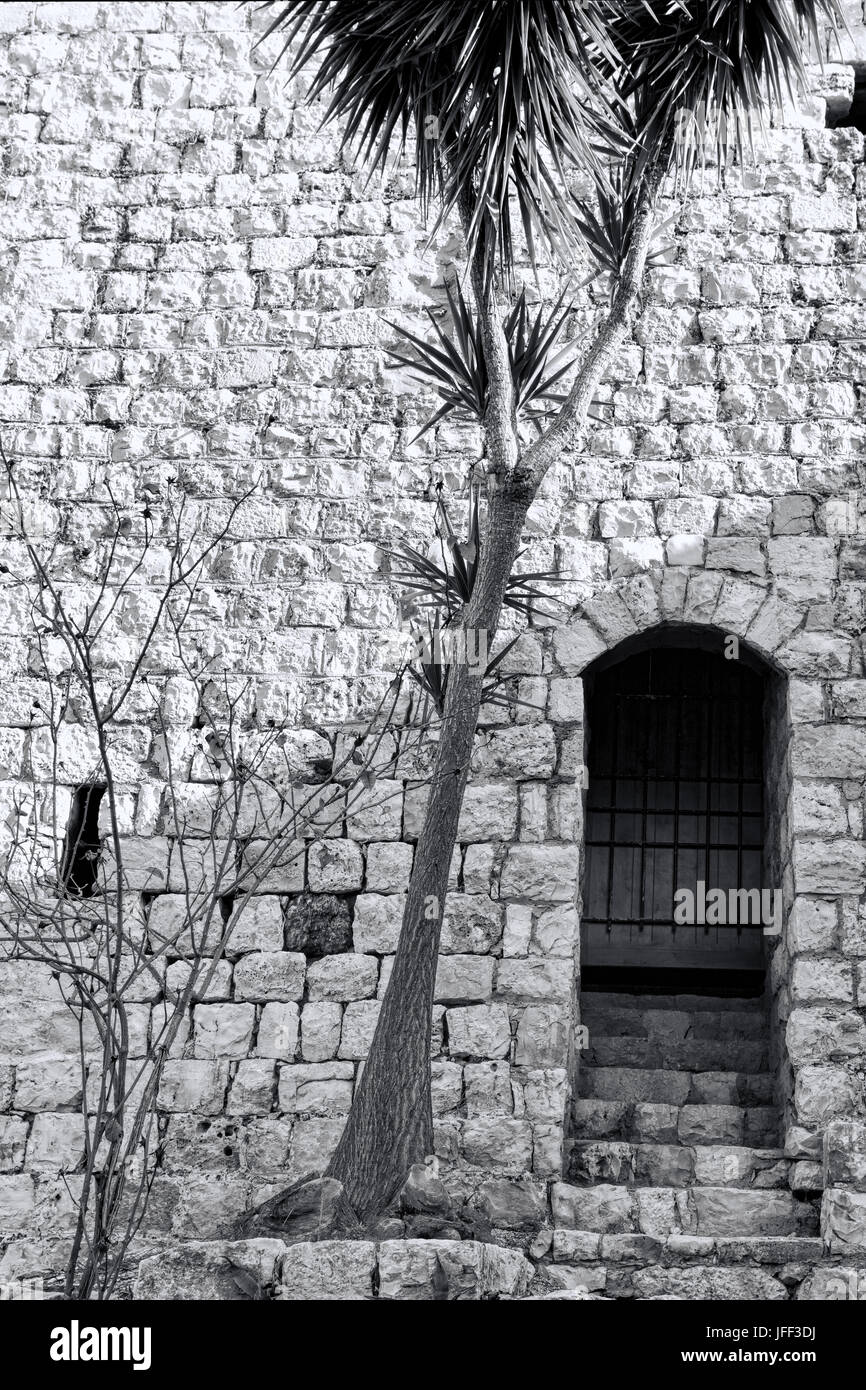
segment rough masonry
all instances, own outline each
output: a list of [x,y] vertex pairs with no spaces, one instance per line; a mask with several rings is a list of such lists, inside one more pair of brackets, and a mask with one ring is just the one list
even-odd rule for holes
[[[826,127],[827,97],[838,114],[866,63],[866,28],[857,2],[847,45],[799,108],[775,113],[756,164],[692,190],[676,214],[669,264],[650,273],[642,318],[604,387],[583,451],[557,462],[528,518],[523,567],[563,573],[561,615],[529,627],[507,658],[515,692],[534,707],[487,711],[461,822],[438,976],[433,1065],[438,1154],[459,1204],[486,1218],[494,1239],[565,1271],[544,1287],[612,1288],[597,1273],[623,1260],[643,1267],[636,1296],[740,1296],[743,1280],[707,1282],[702,1270],[742,1260],[800,1270],[774,1287],[808,1297],[822,1263],[854,1275],[866,1265],[866,846],[863,839],[866,766],[866,426],[866,174],[861,130]],[[205,622],[226,669],[251,677],[250,720],[289,709],[310,783],[393,674],[398,609],[384,549],[401,536],[420,546],[432,536],[431,479],[459,492],[480,444],[473,429],[446,424],[413,443],[432,404],[406,376],[385,368],[391,316],[421,332],[460,242],[449,228],[427,245],[405,166],[372,181],[339,156],[337,138],[256,38],[263,18],[232,3],[12,3],[1,6],[0,436],[26,487],[30,535],[61,538],[75,562],[107,536],[106,483],[130,507],[176,481],[206,537],[253,477],[262,480],[206,574]],[[785,1202],[807,1191],[821,1211],[807,1247],[720,1254],[717,1243],[750,1237],[680,1208],[679,1226],[659,1203],[624,1220],[620,1198],[581,1228],[564,1174],[566,1118],[577,1082],[583,670],[600,654],[666,623],[737,635],[775,674],[773,851],[785,897],[785,926],[771,957],[775,1095],[783,1120]],[[425,796],[395,783],[393,800],[310,845],[292,880],[264,894],[167,1065],[159,1098],[166,1148],[141,1251],[228,1236],[248,1207],[326,1162],[340,1133],[388,977]],[[25,966],[4,967],[0,987],[0,1280],[62,1267],[81,1146],[74,1036],[52,980]],[[18,785],[47,779],[44,735],[33,715],[33,645],[25,611],[0,574],[0,803],[8,811]],[[170,862],[154,723],[131,719],[126,832],[150,863]],[[375,1265],[393,1293],[427,1287],[429,1259],[388,1245],[351,1256],[363,1294]],[[495,1266],[474,1248],[463,1253],[474,1296],[515,1296],[529,1286],[516,1256]],[[197,775],[183,680],[168,672],[160,689],[189,780]],[[327,1293],[322,1259],[297,1246],[279,1286],[291,1289],[297,1268]],[[179,910],[169,870],[146,904],[153,927]],[[89,773],[72,736],[60,772],[70,791]],[[156,985],[136,1005],[140,1048],[161,1002]],[[605,289],[575,309],[573,336],[588,332]],[[144,631],[146,603],[129,615],[131,638]]]

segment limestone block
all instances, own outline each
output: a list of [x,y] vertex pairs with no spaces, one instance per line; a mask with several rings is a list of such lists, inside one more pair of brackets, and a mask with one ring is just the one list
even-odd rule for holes
[[853,972],[850,962],[829,957],[811,958],[794,960],[791,979],[791,999],[796,1004],[822,1002],[853,1004],[854,1000]]
[[489,954],[499,943],[502,937],[504,913],[501,905],[482,895],[474,895],[449,892],[446,899],[440,944],[440,951],[444,954]]
[[821,840],[799,839],[794,842],[793,861],[796,889],[798,893],[851,894],[858,897],[866,888],[866,845],[849,839]]
[[[352,950],[351,899],[332,893],[302,893],[289,899],[285,915],[285,946],[290,951],[302,951],[310,960]],[[328,841],[329,845],[347,843],[342,841]]]
[[[515,834],[517,822],[517,789],[512,783],[486,781],[467,784],[459,822],[457,838],[460,843],[501,839],[506,841]],[[416,837],[420,835],[429,797],[428,788],[414,788],[406,792],[404,832],[407,836]]]
[[156,1299],[242,1301],[261,1297],[264,1290],[273,1283],[277,1261],[286,1249],[284,1242],[277,1239],[258,1239],[187,1243],[140,1261],[132,1295],[137,1299],[152,1300]]
[[514,1063],[531,1067],[562,1066],[566,1062],[569,1028],[568,1010],[560,1004],[533,1004],[523,1010],[518,1026]]
[[463,1069],[460,1064],[441,1060],[432,1060],[431,1065],[431,1080],[432,1102],[434,1116],[441,1116],[458,1109],[461,1103],[463,1094]]
[[511,1035],[507,1009],[502,1004],[480,1004],[472,1006],[452,1008],[447,1009],[445,1015],[448,1039],[448,1049],[451,1057],[501,1058],[507,1056],[510,1049]]
[[553,772],[556,752],[553,730],[549,724],[515,725],[503,730],[481,731],[472,760],[472,772],[475,777],[504,778],[547,777]]
[[315,1242],[299,1242],[288,1247],[278,1267],[278,1284],[274,1295],[282,1300],[349,1301],[364,1301],[373,1297],[373,1277],[376,1266],[376,1244],[371,1241],[324,1240]]
[[249,1003],[196,1004],[193,1013],[195,1054],[197,1058],[245,1058],[250,1048],[255,1020],[255,1007]]
[[355,949],[363,953],[387,954],[396,951],[405,903],[405,894],[363,893],[356,898],[353,925],[353,934]]
[[347,834],[352,839],[359,841],[395,841],[400,839],[403,810],[403,786],[401,782],[381,778],[368,790],[354,788],[348,793],[346,821]]
[[262,1010],[257,1031],[256,1055],[260,1057],[292,1061],[297,1047],[299,1024],[299,1005],[293,1002],[266,1002]]
[[841,1066],[819,1065],[803,1065],[796,1070],[794,1099],[797,1119],[804,1128],[820,1127],[836,1117],[852,1113],[856,1105],[856,1092],[853,1078]]
[[301,1017],[301,1048],[304,1060],[312,1062],[329,1060],[335,1056],[339,1045],[342,1021],[342,1005],[338,1003],[310,1002],[304,1005]]
[[824,1190],[821,1212],[821,1231],[828,1253],[835,1255],[866,1250],[866,1192],[854,1191],[845,1188],[831,1187]]
[[438,1299],[466,1301],[498,1296],[517,1297],[524,1295],[534,1274],[533,1266],[517,1251],[473,1241],[431,1240],[382,1241],[379,1250],[379,1297],[412,1301]]
[[381,1000],[367,1000],[360,1002],[353,1002],[346,1005],[343,1017],[340,1044],[338,1056],[343,1059],[363,1059],[369,1051],[378,1019],[381,1004]]
[[279,1082],[279,1106],[283,1113],[324,1116],[348,1113],[351,1104],[354,1084],[354,1066],[352,1062],[326,1062],[315,1064],[289,1064],[280,1067]]
[[522,1093],[508,1061],[467,1062],[463,1067],[463,1078],[465,1101],[465,1114],[469,1118],[492,1115],[521,1116],[524,1110],[518,1099]]
[[824,1166],[824,1183],[828,1186],[850,1186],[861,1192],[866,1191],[866,1123],[852,1118],[834,1119],[828,1124],[824,1134],[823,1160]]
[[230,1115],[267,1115],[272,1109],[274,1085],[274,1065],[272,1061],[258,1058],[239,1060],[236,1072],[231,1084],[226,1110]]
[[240,959],[235,967],[234,978],[235,998],[239,1000],[272,1001],[301,1000],[303,993],[306,968],[306,960],[300,953],[276,950],[251,952]]
[[345,1125],[345,1116],[332,1117],[301,1117],[296,1119],[292,1132],[288,1176],[290,1180],[296,1180],[311,1173],[323,1173],[336,1147]]
[[279,952],[283,944],[283,919],[280,898],[270,895],[255,895],[242,900],[229,921],[226,952],[230,959],[235,959],[247,952]]
[[541,955],[547,958],[561,956],[572,960],[579,933],[579,920],[576,908],[570,905],[564,905],[547,909],[538,914],[532,936],[532,946]]
[[[79,1107],[81,1102],[81,1063],[77,1061],[45,1061],[37,1064],[23,1063],[16,1066],[15,1077],[14,1109],[26,1112]],[[10,1097],[12,1092],[10,1067],[8,1092]],[[0,1097],[5,1088],[0,1083]]]
[[401,893],[406,890],[412,865],[413,849],[411,845],[396,841],[391,842],[372,842],[367,845],[366,887],[368,892]]
[[786,1042],[789,1055],[794,1065],[837,1061],[858,1057],[866,1048],[866,1025],[855,1010],[827,1007],[796,1007],[791,1011],[786,1028]]
[[504,897],[539,899],[551,902],[571,901],[576,893],[578,863],[572,847],[543,844],[519,844],[511,847],[507,854],[501,880],[501,892]]
[[467,1119],[463,1126],[462,1136],[464,1156],[469,1163],[493,1173],[524,1173],[530,1170],[532,1163],[532,1129],[528,1121],[491,1116]]
[[488,1001],[492,995],[494,963],[492,959],[475,955],[441,955],[438,962],[434,997],[437,1002],[448,1004],[468,1004]]
[[532,1069],[522,1075],[522,1083],[525,1113],[530,1120],[563,1124],[568,1093],[568,1078],[564,1067],[553,1068]]
[[634,1231],[636,1222],[636,1204],[634,1192],[625,1186],[601,1184],[586,1188],[574,1187],[564,1183],[554,1183],[551,1192],[552,1211],[555,1226],[583,1232],[615,1233]]
[[564,672],[569,675],[577,675],[597,657],[607,649],[604,641],[589,623],[582,621],[556,628],[553,635],[553,649],[556,660]]
[[833,903],[798,896],[792,905],[787,924],[787,943],[792,954],[832,950],[836,940],[836,909]]
[[573,965],[570,959],[544,959],[534,956],[527,959],[504,959],[497,963],[496,978],[496,995],[518,1002],[552,1001],[565,1002],[570,997],[573,981]]
[[379,960],[374,956],[347,953],[311,962],[307,969],[308,998],[312,1001],[346,1001],[370,998],[375,995],[379,971]]
[[228,1062],[216,1060],[168,1060],[164,1066],[158,1096],[158,1105],[160,1109],[172,1112],[191,1112],[206,1115],[218,1114],[222,1110],[228,1081]]
[[23,1164],[28,1135],[28,1123],[19,1116],[0,1115],[0,1171],[5,1173],[19,1171]]
[[795,729],[791,755],[792,772],[795,776],[827,778],[866,777],[866,729],[839,724],[822,725],[805,725]]
[[682,1301],[706,1300],[723,1301],[758,1300],[777,1301],[789,1299],[788,1288],[768,1271],[752,1268],[730,1269],[698,1265],[684,1268],[670,1268],[650,1267],[636,1271],[632,1280],[635,1296],[640,1299],[676,1299]]
[[363,858],[359,848],[352,840],[329,839],[313,842],[308,849],[307,868],[311,892],[344,892],[361,889],[363,880]]

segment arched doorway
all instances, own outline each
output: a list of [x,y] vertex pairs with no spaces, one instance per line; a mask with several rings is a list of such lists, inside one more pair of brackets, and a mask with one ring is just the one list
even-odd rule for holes
[[[766,981],[777,921],[764,922],[766,903],[780,907],[784,810],[788,789],[785,678],[726,633],[679,624],[643,632],[584,667],[586,788],[581,922],[580,1035],[564,1171],[568,1223],[583,1233],[637,1232],[654,1240],[683,1234],[732,1237],[815,1235],[818,1206],[792,1192],[780,1135],[781,1064]],[[696,920],[677,921],[678,894],[689,893]],[[605,1285],[630,1296],[632,1270]],[[707,908],[724,899],[724,915]]]
[[658,634],[655,642],[598,663],[587,675],[588,745],[581,958],[584,987],[628,988],[663,981],[683,989],[688,981],[761,990],[764,970],[763,930],[774,901],[766,876],[764,840],[763,674],[757,664],[744,659],[738,646],[693,641],[685,647],[676,631]]

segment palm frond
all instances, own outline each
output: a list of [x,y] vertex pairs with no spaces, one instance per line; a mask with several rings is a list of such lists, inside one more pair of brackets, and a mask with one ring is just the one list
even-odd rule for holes
[[424,209],[439,201],[437,224],[456,206],[469,206],[468,250],[481,252],[486,278],[498,262],[509,275],[514,264],[515,236],[510,199],[514,196],[531,257],[537,236],[557,249],[574,241],[574,229],[560,191],[564,168],[571,163],[602,170],[602,151],[617,139],[617,124],[599,86],[599,54],[611,65],[618,57],[609,37],[608,4],[563,4],[556,0],[461,0],[364,0],[265,0],[273,15],[263,37],[278,33],[293,52],[292,73],[315,63],[309,99],[327,98],[324,120],[343,119],[342,147],[357,149],[372,169],[384,168],[390,154],[405,151],[414,124],[416,190]]
[[609,37],[620,58],[609,70],[610,78],[633,110],[636,133],[636,175],[662,150],[683,179],[688,178],[703,152],[709,127],[722,163],[733,140],[742,155],[767,99],[782,105],[805,81],[804,57],[811,42],[817,49],[820,23],[824,20],[834,29],[845,23],[839,0],[693,0],[625,0],[615,6]]
[[[638,159],[632,156],[629,160],[613,168],[606,180],[596,180],[594,204],[584,199],[576,199],[576,220],[587,248],[595,264],[615,279],[621,274],[630,250],[637,219],[638,202],[642,186]],[[666,257],[668,248],[656,244],[647,257],[648,268],[658,264]],[[655,229],[656,239],[662,230],[661,226]]]
[[[437,508],[436,526],[441,552],[441,563],[430,559],[405,541],[387,552],[392,561],[392,576],[408,599],[411,614],[428,610],[436,612],[445,624],[457,619],[471,598],[480,563],[482,539],[480,508],[480,488],[474,484],[470,490],[468,525],[465,539],[460,539],[454,530],[446,503],[440,498]],[[505,605],[530,617],[544,614],[537,606],[539,601],[555,602],[552,596],[537,588],[537,584],[557,584],[565,582],[564,577],[552,571],[511,573],[507,582],[504,598]]]
[[[432,343],[394,323],[388,325],[416,350],[412,358],[391,348],[387,350],[393,362],[410,367],[419,382],[433,386],[443,404],[414,437],[421,438],[443,417],[455,410],[462,410],[471,418],[482,423],[486,412],[489,386],[482,342],[480,318],[471,311],[458,282],[446,286],[453,332],[446,335],[432,310],[427,311],[438,342]],[[542,306],[531,319],[524,289],[504,323],[517,414],[540,416],[548,413],[551,405],[565,398],[553,389],[571,367],[575,351],[574,343],[558,346],[572,309],[563,292],[546,315]]]

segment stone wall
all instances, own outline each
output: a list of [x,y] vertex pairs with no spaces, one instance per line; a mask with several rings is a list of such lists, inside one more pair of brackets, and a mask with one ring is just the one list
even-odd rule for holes
[[[466,1200],[498,1229],[519,1226],[560,1172],[576,1003],[584,668],[599,654],[662,623],[690,623],[737,636],[780,673],[791,745],[776,749],[784,795],[774,823],[788,916],[773,962],[791,1155],[815,1165],[827,1131],[825,1237],[857,1248],[866,1245],[866,1181],[851,1121],[864,1119],[866,677],[863,640],[866,587],[866,509],[863,505],[866,269],[864,138],[857,129],[827,129],[822,95],[775,116],[756,165],[692,192],[677,214],[671,263],[650,273],[643,316],[601,393],[602,417],[580,452],[556,463],[529,515],[522,567],[564,573],[562,620],[534,624],[507,657],[521,707],[487,711],[462,816],[437,983],[433,1071],[439,1154],[455,1164]],[[400,536],[423,545],[432,532],[431,478],[460,489],[479,442],[472,429],[447,425],[415,442],[432,402],[384,362],[392,315],[420,331],[460,241],[447,227],[427,245],[404,166],[371,181],[339,156],[336,137],[273,62],[274,44],[255,47],[256,12],[227,4],[5,4],[0,69],[4,101],[0,433],[26,491],[31,535],[61,538],[75,584],[109,528],[106,485],[129,507],[177,480],[205,537],[254,476],[264,480],[208,571],[203,609],[224,667],[252,680],[248,717],[264,726],[273,710],[289,708],[310,779],[392,676],[398,612],[382,549]],[[296,878],[262,897],[165,1073],[160,1099],[167,1147],[148,1223],[153,1237],[211,1239],[286,1180],[323,1165],[336,1143],[375,1021],[396,941],[424,795],[395,784],[387,807],[351,817],[338,837],[310,845]],[[7,966],[0,984],[1,1277],[37,1272],[61,1260],[80,1150],[74,1037],[50,977]],[[6,807],[18,784],[45,778],[44,736],[32,714],[34,643],[11,585],[0,586],[0,740]],[[140,718],[128,731],[139,758],[123,788],[130,840],[152,866],[171,853],[154,725]],[[167,671],[159,689],[191,781],[198,775],[179,674]],[[148,905],[152,924],[176,911],[171,870]],[[574,336],[587,332],[605,296],[602,286],[574,312]],[[136,1005],[139,1050],[161,1002],[156,989]],[[853,68],[841,65],[820,79],[834,101],[853,85]],[[70,790],[88,773],[73,736],[62,776]],[[144,632],[146,604],[130,618],[130,640]],[[856,23],[850,60],[866,56]]]

